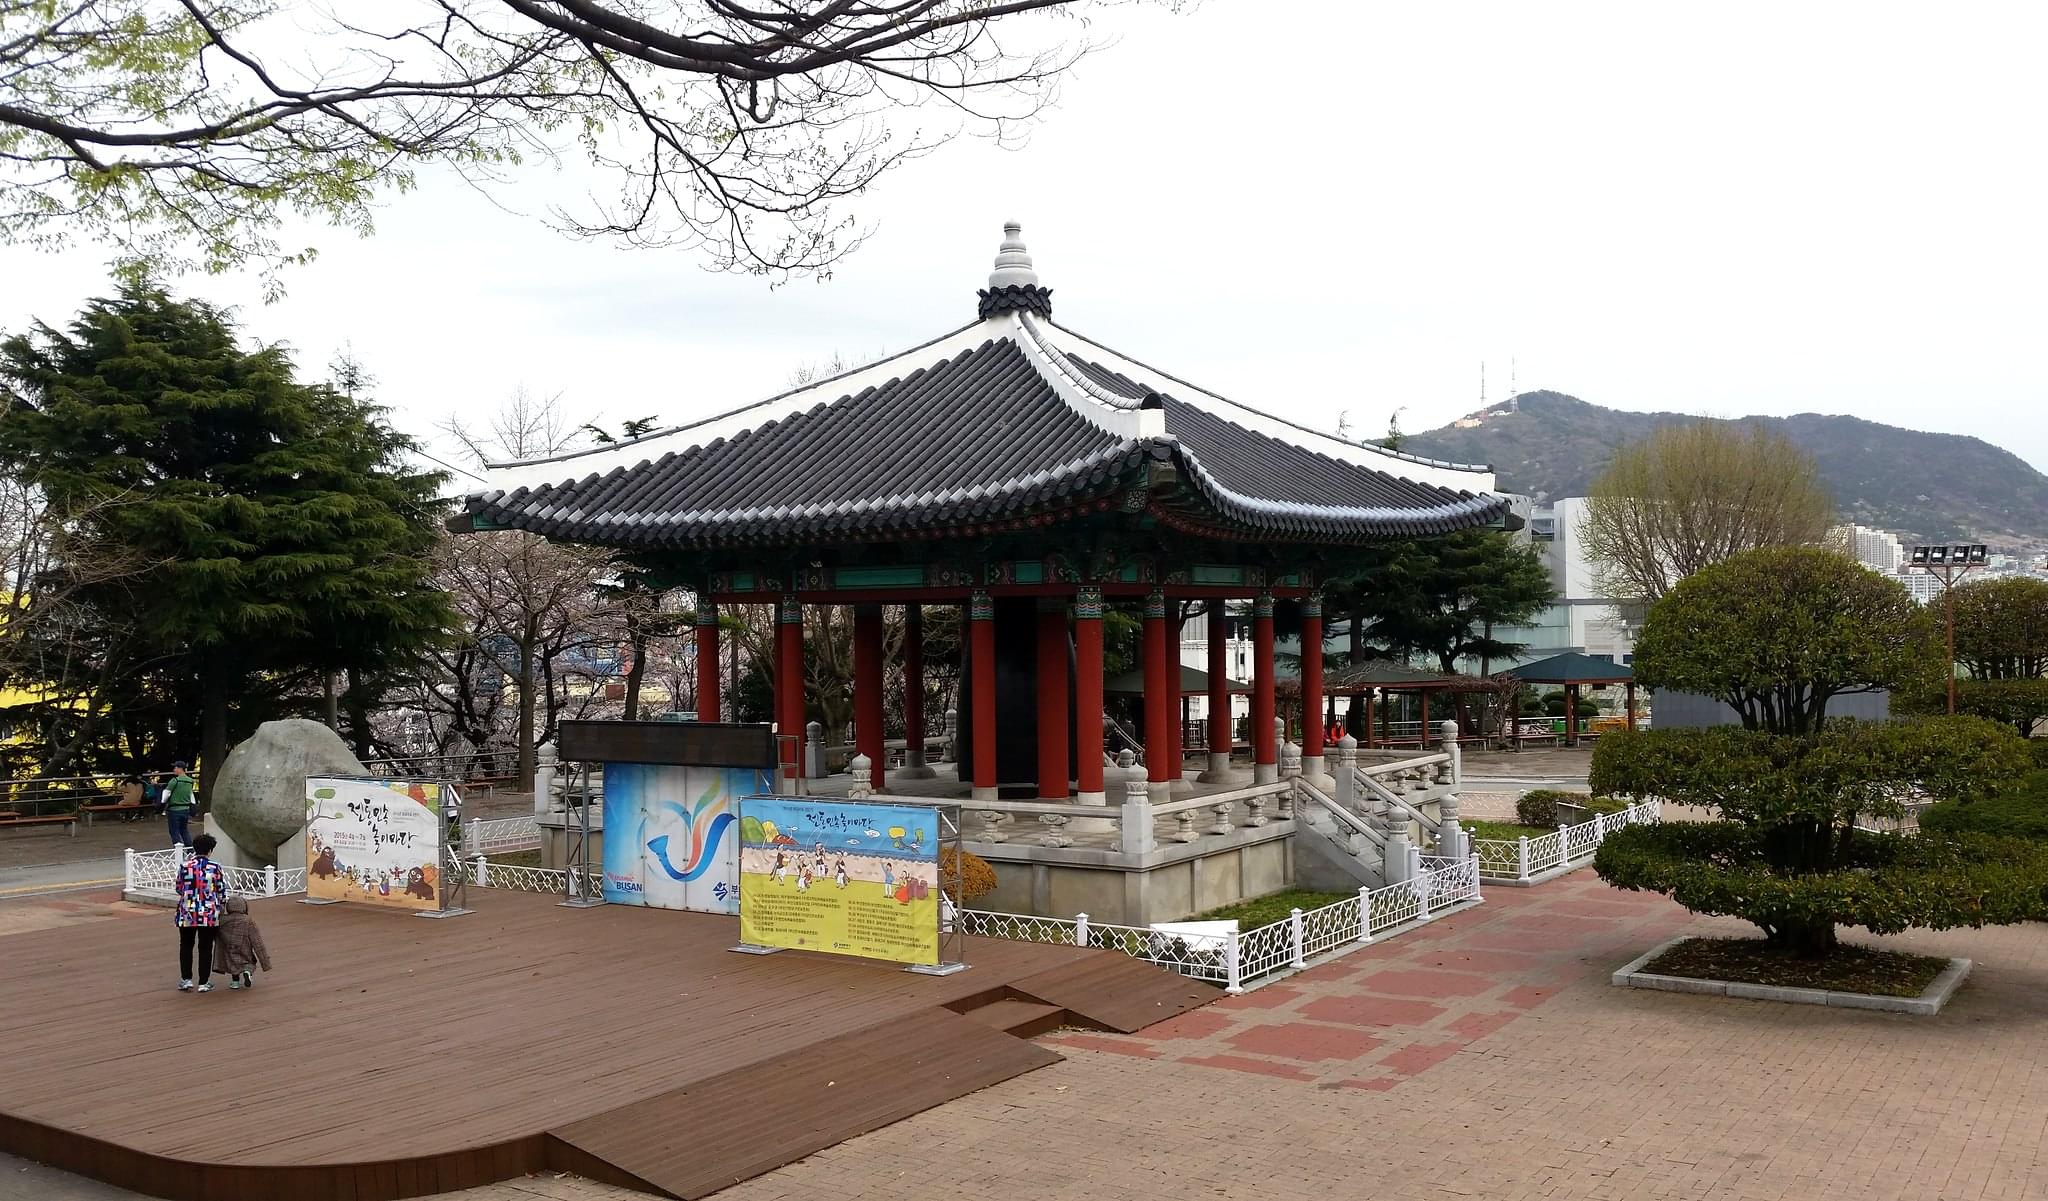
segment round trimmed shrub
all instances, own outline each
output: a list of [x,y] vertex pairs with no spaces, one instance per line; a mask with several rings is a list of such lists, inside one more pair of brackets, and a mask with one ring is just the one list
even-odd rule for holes
[[[959,875],[961,882],[961,896],[951,898],[957,906],[969,904],[995,891],[998,882],[994,869],[987,861],[972,853],[962,851],[959,856]],[[940,851],[940,876],[942,881],[952,879],[955,873],[954,850],[950,847],[942,847]]]
[[1911,927],[1943,929],[2048,919],[2048,845],[1980,834],[1873,835],[1851,830],[1837,840],[1833,864],[1828,870],[1787,873],[1774,864],[1773,832],[1729,821],[1628,827],[1609,836],[1595,854],[1598,875],[1616,887],[1665,893],[1691,911],[1738,917],[1760,926],[1769,942],[1806,957],[1825,954],[1835,946],[1837,925],[1860,927],[1877,934],[1897,933]]

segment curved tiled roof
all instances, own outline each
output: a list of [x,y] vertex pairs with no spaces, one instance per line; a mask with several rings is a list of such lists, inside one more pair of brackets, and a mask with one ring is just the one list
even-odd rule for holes
[[1021,311],[1008,310],[893,359],[715,418],[595,452],[493,469],[490,485],[466,499],[476,526],[526,529],[560,539],[651,549],[738,543],[772,544],[957,530],[1094,503],[1147,481],[1139,469],[1148,461],[1176,466],[1182,489],[1152,501],[1203,528],[1330,543],[1438,534],[1495,521],[1506,509],[1487,471],[1384,456],[1193,389]]

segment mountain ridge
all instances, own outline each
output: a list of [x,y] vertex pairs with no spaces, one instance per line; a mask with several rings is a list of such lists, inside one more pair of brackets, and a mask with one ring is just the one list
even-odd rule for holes
[[[1839,504],[1842,520],[1897,532],[1903,541],[1983,541],[2009,550],[2048,547],[2048,477],[2015,455],[1974,436],[1910,430],[1849,415],[1803,413],[1785,417],[1704,418],[1776,429],[1815,458],[1822,478]],[[1522,393],[1434,430],[1403,436],[1400,449],[1433,458],[1494,465],[1500,489],[1550,499],[1583,494],[1616,448],[1668,423],[1703,420],[1687,414],[1609,409],[1560,392],[1545,390]]]

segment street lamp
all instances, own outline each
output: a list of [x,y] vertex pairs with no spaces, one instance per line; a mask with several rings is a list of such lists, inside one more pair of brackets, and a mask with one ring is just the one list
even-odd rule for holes
[[1952,591],[1955,582],[1969,571],[1988,564],[1988,547],[1982,544],[1930,545],[1916,545],[1911,549],[1910,566],[1918,568],[1942,582],[1945,616],[1948,661],[1947,682],[1947,713],[1955,715],[1957,696],[1955,673],[1954,623]]

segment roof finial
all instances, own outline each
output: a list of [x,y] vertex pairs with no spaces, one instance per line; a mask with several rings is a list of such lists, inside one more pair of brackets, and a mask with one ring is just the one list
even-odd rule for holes
[[1021,236],[1021,224],[1013,220],[1004,224],[1005,235],[989,279],[990,289],[1014,285],[1035,286],[1040,282]]
[[979,291],[978,315],[984,320],[1012,311],[1030,312],[1051,319],[1051,290],[1041,286],[1031,258],[1022,240],[1020,223],[1014,220],[1004,223],[1005,235],[986,289]]

